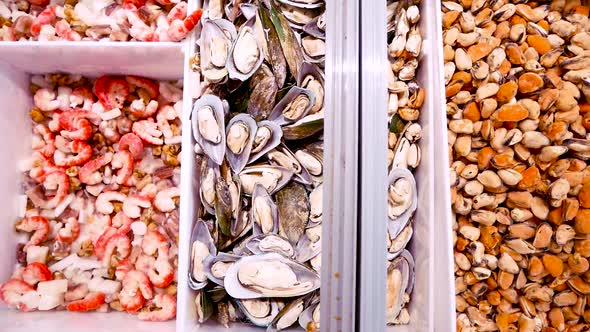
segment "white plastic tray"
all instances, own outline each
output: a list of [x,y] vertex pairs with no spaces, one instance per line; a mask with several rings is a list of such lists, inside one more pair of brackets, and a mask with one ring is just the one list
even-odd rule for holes
[[387,77],[384,69],[388,64],[385,22],[386,4],[385,0],[371,2],[372,6],[362,6],[361,11],[362,70],[361,99],[361,178],[360,193],[361,211],[359,223],[360,227],[360,253],[359,286],[357,304],[359,308],[359,331],[437,331],[446,332],[454,330],[454,306],[452,245],[450,240],[451,222],[448,183],[448,161],[446,157],[446,125],[443,75],[442,70],[440,2],[435,0],[422,0],[420,11],[420,27],[424,40],[417,79],[427,91],[419,122],[423,129],[423,137],[419,142],[422,154],[421,164],[415,173],[418,190],[418,206],[414,221],[414,235],[407,249],[412,253],[416,263],[415,267],[416,279],[409,307],[410,325],[385,326],[386,260],[386,248],[385,243],[387,202],[386,198],[387,170],[385,155],[387,143]]
[[[158,79],[182,79],[182,67],[171,68],[165,63],[161,62],[162,57],[173,59],[182,59],[181,45],[151,45],[148,50],[142,46],[133,44],[124,47],[104,48],[89,44],[74,45],[70,43],[61,50],[54,47],[45,45],[37,47],[38,52],[32,52],[24,46],[10,46],[0,45],[0,101],[4,107],[0,114],[0,139],[2,143],[0,161],[2,165],[0,172],[0,221],[0,253],[0,282],[7,281],[12,273],[15,262],[17,240],[14,233],[14,222],[17,216],[16,194],[20,191],[20,175],[18,161],[30,156],[30,147],[31,131],[28,113],[32,106],[32,98],[29,91],[30,77],[31,73],[47,72],[52,68],[60,68],[63,72],[78,73],[96,77],[104,73],[131,74],[138,74]],[[153,331],[156,325],[159,332],[173,332],[175,328],[175,321],[159,323],[142,322],[125,313],[98,313],[82,314],[66,312],[38,312],[22,313],[7,308],[4,304],[0,304],[0,331],[21,332],[39,331],[50,332],[74,332],[80,331],[97,332],[101,331],[128,332],[131,327],[136,331]],[[130,64],[129,69],[114,66],[106,61],[96,61],[91,54],[99,54],[103,57],[121,65],[126,62]],[[8,58],[12,67],[5,65]],[[136,57],[127,57],[134,53]]]

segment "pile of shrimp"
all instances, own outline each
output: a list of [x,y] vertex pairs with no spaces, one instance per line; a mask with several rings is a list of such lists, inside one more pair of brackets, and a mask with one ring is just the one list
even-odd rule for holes
[[93,81],[79,76],[56,74],[32,77],[31,90],[34,94],[34,107],[30,112],[33,130],[31,158],[23,168],[22,214],[14,227],[23,238],[17,249],[17,264],[11,279],[0,286],[0,299],[11,307],[24,311],[40,310],[97,311],[105,312],[113,310],[134,313],[142,320],[159,321],[174,319],[176,312],[176,279],[178,228],[178,203],[179,197],[182,90],[180,82],[158,82],[138,76],[102,76]]
[[65,40],[69,41],[92,40],[99,41],[103,40],[118,41],[144,41],[148,42],[163,41],[181,41],[193,30],[198,23],[202,13],[200,9],[187,14],[187,2],[183,0],[1,0],[0,5],[0,41],[36,40],[43,41]]

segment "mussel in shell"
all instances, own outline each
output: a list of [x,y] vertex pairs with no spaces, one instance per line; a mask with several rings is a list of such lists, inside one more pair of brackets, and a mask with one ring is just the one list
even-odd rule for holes
[[244,81],[251,77],[262,64],[264,57],[262,48],[257,40],[255,30],[255,17],[253,17],[240,27],[238,34],[231,48],[230,55],[227,61],[227,66],[230,78],[233,79]]
[[252,206],[250,212],[250,218],[253,223],[253,234],[256,235],[261,234],[278,233],[278,209],[272,198],[262,184],[256,183],[254,189],[252,196]]
[[395,239],[402,230],[409,222],[417,206],[417,190],[415,180],[411,172],[404,168],[394,168],[390,173],[389,177],[388,198],[388,218],[389,216],[388,228],[389,234],[391,238]]
[[221,99],[214,95],[204,95],[194,103],[191,117],[193,134],[194,138],[201,147],[207,156],[218,165],[220,166],[224,158],[226,149],[225,134],[225,122],[224,107]]
[[407,295],[412,293],[414,281],[414,261],[411,255],[407,250],[403,250],[389,265],[387,271],[387,282],[386,305],[386,319],[388,323],[392,323],[398,316],[408,299]]
[[255,134],[257,130],[257,125],[254,119],[250,116],[246,114],[239,114],[230,120],[227,126],[226,140],[227,148],[226,154],[231,168],[235,173],[239,173],[244,167],[248,161],[253,143],[255,139]]
[[289,91],[275,107],[270,115],[269,119],[280,125],[288,124],[296,122],[308,114],[315,102],[315,96],[311,90],[309,90],[297,87],[292,87]]
[[316,272],[303,265],[276,253],[269,253],[267,254],[243,257],[229,268],[226,275],[224,284],[229,295],[237,299],[253,299],[271,297],[293,297],[307,294],[319,288],[320,284],[320,279]]
[[259,158],[267,153],[279,145],[282,137],[282,131],[281,127],[274,122],[265,120],[258,123],[258,126],[253,143],[248,163],[251,163],[255,161]]
[[239,173],[243,193],[248,196],[252,196],[255,186],[257,182],[262,185],[270,195],[275,193],[288,183],[293,175],[292,171],[284,167],[276,166],[256,165],[247,167]]
[[207,256],[217,254],[217,250],[206,223],[202,220],[196,222],[191,235],[191,256],[189,272],[189,285],[192,289],[197,290],[201,289],[206,286],[207,282],[204,266],[204,261]]

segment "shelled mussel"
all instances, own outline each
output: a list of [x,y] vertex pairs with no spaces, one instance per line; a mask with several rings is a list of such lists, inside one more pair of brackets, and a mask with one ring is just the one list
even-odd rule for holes
[[297,324],[309,331],[319,331],[323,162],[323,128],[325,85],[324,77],[325,39],[325,2],[320,0],[231,1],[210,0],[204,2],[204,12],[198,32],[197,53],[192,66],[202,77],[200,97],[194,102],[191,118],[195,147],[200,204],[191,235],[191,259],[189,273],[189,285],[196,293],[197,322],[202,323],[213,318],[226,327],[233,322],[247,322],[275,332]]
[[422,37],[419,26],[420,12],[418,0],[402,1],[387,1],[387,11],[388,57],[390,63],[387,69],[389,96],[387,110],[389,119],[388,156],[389,181],[388,186],[387,257],[388,262],[386,308],[386,324],[407,324],[411,320],[406,306],[409,301],[414,281],[414,262],[410,252],[405,249],[413,234],[413,215],[417,208],[418,199],[416,182],[412,171],[419,166],[421,158],[419,142],[422,135],[422,128],[419,122],[420,112],[425,96],[425,91],[416,77],[422,49]]

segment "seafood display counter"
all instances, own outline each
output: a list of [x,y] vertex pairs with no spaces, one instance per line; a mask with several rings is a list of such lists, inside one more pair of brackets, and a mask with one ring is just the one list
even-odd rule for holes
[[[30,331],[43,324],[45,330],[125,330],[202,331],[206,330],[413,331],[453,330],[449,311],[455,298],[449,294],[452,258],[434,259],[452,252],[450,239],[441,240],[452,227],[440,184],[448,180],[448,169],[438,166],[437,142],[444,142],[442,55],[440,51],[440,3],[430,1],[365,3],[350,1],[332,2],[316,0],[233,1],[126,1],[119,7],[112,1],[83,0],[56,6],[41,1],[26,8],[18,1],[0,7],[0,17],[9,9],[10,23],[0,21],[0,37],[11,42],[0,42],[0,101],[11,106],[1,113],[4,170],[0,174],[0,215],[6,221],[0,229],[0,250],[10,254],[0,257],[0,281],[16,279],[20,288],[0,289],[11,308],[0,307],[0,324],[12,331]],[[71,187],[64,196],[89,201],[91,222],[71,202],[47,203],[60,194],[52,166],[76,154],[74,145],[90,144],[91,156],[64,170]],[[29,277],[36,257],[27,262],[22,246],[61,246],[76,229],[80,223],[80,239],[68,243],[68,267],[55,249],[37,264],[49,267]],[[63,283],[51,298],[41,294],[48,282],[77,278],[77,273],[115,287],[109,290],[94,284],[75,298],[75,286],[91,282]],[[47,235],[38,241],[36,228],[25,223],[37,217],[47,219]],[[79,79],[91,101],[72,104]],[[109,4],[94,21],[87,15],[99,3]],[[63,108],[85,108],[100,115],[96,119]],[[128,132],[116,121],[120,116],[132,121]],[[124,177],[123,154],[132,166],[130,176]],[[98,214],[109,220],[90,232]],[[145,164],[144,159],[161,159],[163,168]],[[90,264],[83,270],[60,271],[81,263]],[[107,141],[99,148],[93,134],[99,134]],[[31,155],[45,155],[45,164],[31,160]],[[170,265],[173,279],[160,280]],[[127,134],[137,136],[144,149],[140,154],[136,141]],[[123,216],[132,219],[130,229],[124,228]],[[125,19],[123,26],[103,16]],[[166,321],[155,325],[135,318]],[[81,24],[74,15],[81,16],[93,24]],[[64,208],[59,216],[52,214],[58,204]],[[39,34],[27,25],[40,24]],[[93,110],[94,103],[110,109]],[[128,296],[141,302],[129,305]],[[102,86],[110,87],[103,97]],[[40,308],[58,309],[47,313]]]

